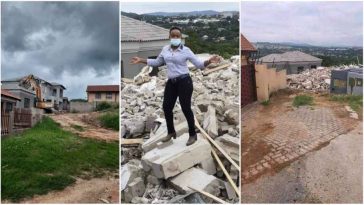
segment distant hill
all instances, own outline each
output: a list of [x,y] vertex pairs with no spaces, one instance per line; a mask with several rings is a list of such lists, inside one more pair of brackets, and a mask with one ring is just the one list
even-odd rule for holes
[[[200,11],[182,12],[158,12],[146,13],[143,15],[161,16],[166,16],[164,17],[171,16],[204,16],[202,15],[209,16],[218,15],[227,11],[221,12],[220,12],[212,10],[203,10],[205,11]],[[231,11],[234,12],[238,12],[236,11]]]

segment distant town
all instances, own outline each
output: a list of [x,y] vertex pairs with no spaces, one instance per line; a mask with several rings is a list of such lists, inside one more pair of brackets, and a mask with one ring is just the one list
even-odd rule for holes
[[353,64],[363,64],[363,47],[328,47],[316,46],[308,44],[288,43],[282,43],[260,42],[256,42],[252,44],[258,49],[257,57],[259,58],[270,54],[277,53],[282,53],[290,51],[300,51],[314,56],[322,59],[322,66],[335,66]]

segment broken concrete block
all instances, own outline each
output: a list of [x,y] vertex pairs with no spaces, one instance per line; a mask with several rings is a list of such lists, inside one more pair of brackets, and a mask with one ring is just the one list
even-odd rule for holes
[[133,198],[135,197],[139,197],[143,196],[143,195],[145,191],[145,185],[143,179],[140,177],[135,178],[128,186],[128,190],[129,188],[131,195],[132,193]]
[[230,183],[228,182],[224,182],[225,186],[225,188],[227,192],[228,199],[233,200],[237,198],[237,195],[234,189]]
[[215,142],[229,155],[232,159],[238,163],[239,163],[240,159],[240,154],[239,150],[240,142],[239,138],[230,136],[231,135],[225,134],[224,135],[219,137],[215,139]]
[[210,137],[215,138],[218,136],[218,128],[216,116],[216,111],[214,107],[212,106],[208,106],[208,110],[205,114],[203,123],[203,127],[209,135]]
[[144,173],[139,160],[133,159],[134,160],[130,160],[127,164],[121,166],[120,175],[120,182],[121,190],[122,192],[125,188],[126,190],[127,185],[131,183],[134,179],[138,177],[142,177]]
[[142,165],[145,170],[151,169],[153,175],[157,177],[166,179],[170,177],[174,176],[203,161],[208,159],[211,155],[211,146],[207,140],[203,138],[200,134],[197,135],[198,137],[197,141],[193,144],[189,146],[185,146],[189,136],[188,132],[181,136],[174,140],[173,139],[173,144],[162,149],[156,148],[146,153],[142,158]]
[[[142,148],[145,151],[143,152],[147,152],[157,147],[157,143],[161,141],[166,137],[168,133],[165,121],[163,121],[163,122],[156,132],[157,133],[151,134],[150,139],[143,143]],[[188,131],[188,125],[186,121],[183,122],[175,126],[175,130],[177,134],[177,137],[183,133]]]
[[183,193],[187,193],[192,191],[194,191],[187,187],[192,187],[196,189],[205,191],[216,196],[220,193],[220,182],[217,178],[212,175],[209,175],[201,169],[195,168],[193,167],[175,177],[170,180],[171,184],[178,190]]
[[173,144],[173,140],[170,140],[166,142],[162,142],[162,141],[157,143],[157,147],[158,149],[162,149]]
[[202,161],[199,166],[208,174],[210,175],[214,175],[216,172],[216,165],[214,160],[211,155],[211,157],[206,160]]
[[228,124],[233,125],[238,125],[239,123],[239,112],[236,112],[238,111],[232,109],[228,109],[224,114],[225,119]]
[[147,180],[148,183],[155,185],[159,185],[161,182],[161,180],[156,177],[152,175],[148,175]]

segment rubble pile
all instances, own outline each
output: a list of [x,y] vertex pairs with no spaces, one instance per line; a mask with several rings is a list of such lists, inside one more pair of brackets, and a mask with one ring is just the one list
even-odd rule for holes
[[[166,82],[166,68],[162,67],[157,76],[149,77],[150,67],[145,67],[139,75],[134,78],[133,83],[123,83],[121,106],[121,134],[124,139],[130,141],[142,139],[141,143],[134,146],[128,144],[124,146],[122,141],[121,195],[123,203],[216,203],[210,198],[194,190],[207,192],[227,202],[237,203],[239,199],[231,185],[226,178],[222,169],[217,163],[211,154],[213,147],[209,141],[199,132],[197,142],[189,146],[185,146],[189,136],[187,123],[180,106],[178,99],[174,111],[174,119],[177,138],[166,142],[161,142],[167,135],[167,129],[162,108],[164,89]],[[219,65],[211,65],[212,69],[198,70],[189,64],[193,81],[194,89],[192,99],[192,109],[198,122],[209,135],[235,162],[239,164],[239,77],[239,58],[235,57],[228,60],[223,60]],[[237,187],[239,185],[239,172],[221,153],[217,152],[225,167]],[[199,58],[209,58],[206,55]]]
[[329,90],[330,88],[331,76],[331,71],[334,70],[344,70],[354,68],[361,68],[361,67],[354,65],[349,65],[349,66],[327,67],[319,67],[316,69],[308,69],[302,72],[303,73],[287,75],[287,86],[292,89],[305,90],[315,92],[324,92]]

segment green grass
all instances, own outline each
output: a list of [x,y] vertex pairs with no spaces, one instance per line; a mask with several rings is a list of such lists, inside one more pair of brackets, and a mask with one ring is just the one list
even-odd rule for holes
[[85,130],[82,126],[74,124],[71,124],[71,127],[78,131],[83,132]]
[[1,178],[1,192],[2,198],[16,202],[26,197],[30,197],[37,194],[45,194],[50,191],[55,190],[61,190],[75,181],[75,177],[93,177],[98,176],[107,171],[117,170],[119,159],[118,143],[108,143],[91,139],[81,138],[70,132],[64,130],[50,118],[46,117],[32,128],[25,131],[19,134],[10,136],[2,140],[1,147],[1,167],[2,171]]
[[119,129],[119,113],[117,112],[108,112],[106,113],[101,115],[99,118],[100,121],[102,126],[108,128],[118,131]]
[[313,98],[312,96],[304,95],[299,95],[295,97],[293,101],[293,106],[296,107],[307,105],[313,105]]
[[344,103],[348,104],[351,108],[357,112],[361,112],[363,103],[363,96],[351,95],[331,95],[330,98],[330,100],[342,103]]
[[268,99],[269,100],[265,100],[260,103],[264,106],[268,106],[270,104],[270,100]]

